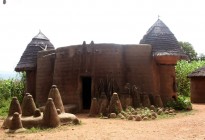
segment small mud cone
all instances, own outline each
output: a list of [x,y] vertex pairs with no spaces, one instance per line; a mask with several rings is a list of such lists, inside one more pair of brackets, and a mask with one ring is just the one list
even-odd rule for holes
[[52,85],[52,89],[51,87],[48,97],[48,98],[52,98],[55,105],[56,109],[60,109],[62,113],[65,112],[63,104],[60,93],[56,85]]
[[33,99],[32,95],[28,95],[24,97],[22,105],[22,116],[33,116],[36,109],[36,106]]
[[105,94],[103,95],[101,95],[100,99],[99,103],[100,101],[99,106],[100,106],[99,113],[103,115],[103,116],[107,116],[108,114],[107,110],[108,104],[108,100]]
[[22,101],[21,108],[22,109],[24,105],[28,95],[30,95],[30,93],[25,93],[25,94]]
[[116,113],[117,114],[121,112],[122,110],[122,106],[117,93],[113,93],[113,94],[110,101],[109,108],[109,113]]
[[48,98],[48,101],[47,101],[43,115],[43,126],[46,127],[58,127],[60,124],[60,120],[55,106],[52,98]]
[[5,129],[8,129],[10,125],[11,121],[11,117],[13,116],[15,112],[19,112],[17,113],[22,114],[22,111],[18,100],[17,97],[13,97],[11,103],[10,102],[9,112],[7,117],[4,121],[2,126],[1,127]]
[[21,120],[19,116],[19,113],[17,112],[16,111],[13,115],[13,117],[11,121],[11,123],[9,127],[10,130],[16,130],[22,128],[23,128]]
[[18,100],[17,97],[13,97],[10,105],[8,116],[13,116],[14,113],[17,112],[20,114],[22,114],[22,111]]
[[143,96],[142,105],[145,107],[150,107],[151,105],[149,97],[147,94],[144,94]]
[[161,99],[160,95],[156,95],[154,99],[155,106],[158,107],[163,107],[163,103]]
[[101,104],[99,112],[101,114],[104,116],[107,116],[108,114],[108,109],[107,111],[108,104],[108,100],[104,100]]
[[98,115],[99,111],[99,106],[96,98],[93,98],[91,104],[89,115],[90,117],[94,117]]
[[101,104],[103,101],[103,100],[107,99],[107,98],[105,94],[105,92],[102,92],[98,102],[99,102],[99,106],[101,106]]

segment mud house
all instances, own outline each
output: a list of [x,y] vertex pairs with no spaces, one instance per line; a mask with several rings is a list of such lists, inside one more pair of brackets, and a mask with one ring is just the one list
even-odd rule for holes
[[[178,60],[186,58],[186,56],[179,46],[177,40],[174,35],[164,23],[159,18],[149,29],[140,42],[140,44],[127,45],[117,44],[110,44],[104,43],[100,44],[96,44],[92,41],[89,45],[84,42],[80,45],[75,45],[54,49],[53,45],[49,42],[48,38],[40,32],[31,42],[27,47],[15,69],[17,71],[26,71],[27,77],[27,92],[32,93],[38,105],[42,106],[45,105],[46,101],[51,85],[53,84],[57,85],[62,97],[64,105],[75,105],[78,111],[90,108],[91,100],[92,96],[99,98],[103,92],[109,98],[113,92],[117,92],[122,98],[131,93],[134,89],[142,94],[148,94],[150,98],[160,95],[162,100],[164,103],[171,99],[176,98],[175,64]],[[129,85],[128,90],[126,90],[125,85]],[[133,98],[133,104],[135,101]]]
[[196,70],[190,74],[189,73],[188,78],[190,78],[191,82],[191,102],[196,103],[205,103],[205,85],[204,87],[205,83],[205,67],[201,67],[203,68],[200,68]]

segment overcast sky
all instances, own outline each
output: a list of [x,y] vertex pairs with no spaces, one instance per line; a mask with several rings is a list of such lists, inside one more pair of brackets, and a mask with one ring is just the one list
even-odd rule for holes
[[96,43],[108,43],[131,44],[139,44],[140,40],[147,31],[156,21],[159,14],[161,20],[167,25],[174,34],[178,41],[185,41],[190,42],[198,53],[205,53],[205,7],[204,9],[205,1],[203,0],[125,0],[7,0],[7,4],[3,6],[3,0],[0,0],[0,50],[0,71],[13,71],[27,45],[37,33],[38,35],[39,29],[47,36],[56,48],[71,45],[80,44],[85,40],[88,44],[92,40]]

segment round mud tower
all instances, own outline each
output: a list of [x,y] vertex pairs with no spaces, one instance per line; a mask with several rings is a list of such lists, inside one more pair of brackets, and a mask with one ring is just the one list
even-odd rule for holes
[[24,97],[23,101],[24,101],[22,105],[22,116],[33,116],[36,109],[36,106],[33,99],[32,95],[28,95]]
[[161,99],[161,96],[160,95],[156,95],[154,98],[154,102],[156,107],[163,107],[163,103]]
[[52,85],[52,88],[51,88],[49,93],[48,98],[52,98],[56,108],[61,110],[62,113],[65,112],[63,104],[60,93],[56,85]]
[[117,114],[121,112],[122,110],[122,106],[117,93],[113,93],[113,94],[110,101],[109,108],[109,112],[112,113],[116,113]]
[[98,115],[99,111],[99,108],[98,103],[96,98],[93,98],[91,104],[89,115],[90,117],[94,117]]
[[60,125],[60,120],[55,106],[52,98],[48,98],[48,101],[47,101],[43,115],[43,123],[44,127],[56,127]]
[[22,114],[22,112],[19,101],[18,101],[17,97],[13,97],[11,103],[10,104],[8,116],[13,116],[14,113],[17,112],[20,114]]
[[150,107],[151,105],[149,97],[147,94],[144,94],[143,96],[142,105],[145,107]]
[[22,128],[23,128],[23,127],[20,117],[19,118],[19,113],[17,112],[16,111],[13,115],[13,117],[11,121],[11,123],[9,127],[10,130],[16,130]]

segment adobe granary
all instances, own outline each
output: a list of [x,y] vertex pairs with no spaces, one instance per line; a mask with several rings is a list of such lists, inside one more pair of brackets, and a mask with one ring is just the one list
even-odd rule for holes
[[[37,64],[35,68],[32,83],[27,80],[28,85],[34,85],[31,93],[34,97],[37,104],[41,106],[45,106],[47,98],[51,85],[53,84],[57,85],[61,94],[65,110],[70,111],[81,111],[85,109],[90,109],[92,97],[98,100],[104,93],[109,102],[113,93],[117,92],[122,103],[122,108],[126,107],[126,104],[133,105],[135,108],[141,104],[139,102],[141,98],[148,97],[150,101],[150,104],[155,104],[153,99],[158,99],[158,103],[162,107],[160,100],[165,103],[169,100],[177,98],[175,72],[175,66],[178,60],[182,59],[186,59],[186,56],[178,44],[178,42],[174,35],[164,23],[159,18],[148,31],[139,44],[128,45],[103,43],[99,44],[95,44],[93,41],[89,44],[84,43],[81,45],[75,45],[43,51],[36,52],[37,58],[34,63]],[[28,74],[26,79],[30,79],[29,74]],[[129,84],[128,88],[124,86]],[[22,60],[19,61],[20,65]]]
[[205,103],[205,85],[204,87],[205,83],[205,66],[203,67],[202,67],[194,71],[190,74],[189,73],[188,78],[190,78],[191,84],[191,102],[194,103]]
[[[35,37],[33,37],[32,41],[28,44],[25,50],[20,59],[20,60],[15,68],[15,71],[18,72],[26,72],[26,92],[31,93],[34,99],[35,99],[36,85],[36,78],[37,60],[37,53],[40,51],[45,50],[49,50],[54,49],[54,47],[53,45],[45,35],[40,31],[39,32]],[[51,87],[52,83],[50,86]]]

